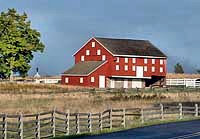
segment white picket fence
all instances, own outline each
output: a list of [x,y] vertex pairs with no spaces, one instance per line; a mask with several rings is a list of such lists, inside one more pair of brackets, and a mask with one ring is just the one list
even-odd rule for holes
[[166,85],[169,86],[183,86],[187,87],[200,88],[200,81],[197,81],[197,79],[166,79]]

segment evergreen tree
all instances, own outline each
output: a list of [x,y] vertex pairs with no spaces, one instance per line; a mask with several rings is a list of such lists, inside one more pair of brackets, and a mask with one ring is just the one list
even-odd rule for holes
[[177,73],[183,74],[184,72],[182,65],[179,63],[177,63],[174,67],[174,72]]

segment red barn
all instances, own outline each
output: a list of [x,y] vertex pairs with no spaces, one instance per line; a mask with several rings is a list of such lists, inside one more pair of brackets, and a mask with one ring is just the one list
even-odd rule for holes
[[149,87],[155,85],[159,85],[161,86],[165,84],[166,72],[166,67],[167,59],[166,55],[157,48],[150,42],[147,40],[138,40],[124,39],[102,38],[94,37],[89,40],[74,54],[75,60],[75,65],[63,73],[62,72],[61,81],[62,84],[93,87],[102,88],[138,88]]

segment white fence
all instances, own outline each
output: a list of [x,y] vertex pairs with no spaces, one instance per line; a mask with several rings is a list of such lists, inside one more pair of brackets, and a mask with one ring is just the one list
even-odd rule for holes
[[169,86],[183,86],[187,87],[200,88],[200,81],[197,81],[197,79],[166,79],[166,85]]

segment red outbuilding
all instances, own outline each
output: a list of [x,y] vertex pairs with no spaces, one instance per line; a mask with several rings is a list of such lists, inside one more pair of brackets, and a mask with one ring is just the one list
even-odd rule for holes
[[157,85],[161,86],[165,85],[166,71],[166,67],[167,59],[166,55],[153,45],[150,41],[146,40],[119,39],[107,38],[103,38],[93,37],[86,42],[74,55],[75,59],[75,65],[63,73],[62,72],[61,81],[62,84],[93,87],[102,88],[142,88]]

